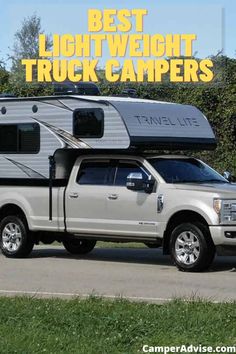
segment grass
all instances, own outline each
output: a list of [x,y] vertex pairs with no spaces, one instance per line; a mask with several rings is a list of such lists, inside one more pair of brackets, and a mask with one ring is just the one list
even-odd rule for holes
[[138,303],[133,303],[123,300],[110,301],[94,298],[90,298],[86,300],[35,299],[23,297],[9,298],[1,297],[0,302],[0,354],[11,354],[15,353],[26,354],[38,353],[73,354],[114,354],[118,353],[127,354],[142,352],[142,346],[146,344],[155,346],[166,345],[209,345],[213,346],[220,345],[236,345],[236,303],[217,304],[198,301],[189,302],[175,301],[162,305]]

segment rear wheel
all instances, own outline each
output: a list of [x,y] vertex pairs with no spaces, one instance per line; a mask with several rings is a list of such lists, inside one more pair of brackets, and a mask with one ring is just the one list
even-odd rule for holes
[[80,255],[89,253],[90,252],[93,250],[96,244],[96,241],[94,240],[83,240],[75,238],[68,238],[68,239],[63,241],[63,244],[65,248],[69,253],[74,254]]
[[21,216],[6,216],[0,223],[0,247],[3,254],[7,257],[12,258],[16,258],[25,257],[29,255],[33,249],[34,243],[25,221]]
[[189,271],[196,272],[203,271],[209,268],[214,258],[215,254],[215,247],[211,238],[208,228],[203,224],[197,222],[195,223],[184,223],[178,226],[172,231],[170,243],[171,257],[175,264],[180,270],[185,271]]

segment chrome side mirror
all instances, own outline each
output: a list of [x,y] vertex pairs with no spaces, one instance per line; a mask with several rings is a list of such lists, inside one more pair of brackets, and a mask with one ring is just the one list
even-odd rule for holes
[[130,173],[127,177],[126,185],[127,189],[135,191],[144,190],[144,179],[142,173]]
[[126,185],[127,189],[135,191],[144,191],[147,193],[151,193],[153,190],[153,186],[154,188],[155,180],[151,177],[153,176],[148,176],[148,178],[144,178],[143,174],[141,173],[131,173],[127,176],[127,180]]

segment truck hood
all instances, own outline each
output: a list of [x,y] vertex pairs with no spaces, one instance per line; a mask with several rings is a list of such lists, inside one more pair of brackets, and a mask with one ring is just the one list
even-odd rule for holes
[[228,198],[236,199],[236,184],[224,183],[199,183],[201,184],[193,183],[185,183],[183,184],[174,184],[174,185],[176,189],[185,190],[204,192],[214,193],[218,194],[222,194],[222,198],[224,196]]

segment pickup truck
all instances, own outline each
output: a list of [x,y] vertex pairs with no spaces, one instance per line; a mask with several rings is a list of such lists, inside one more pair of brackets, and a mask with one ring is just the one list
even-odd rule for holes
[[89,153],[85,155],[77,157],[67,182],[61,185],[52,187],[52,218],[48,217],[49,212],[48,199],[48,187],[43,185],[19,184],[0,185],[0,246],[3,254],[8,257],[24,257],[30,254],[34,245],[40,242],[48,244],[56,240],[63,243],[64,247],[72,254],[86,254],[94,248],[97,240],[121,242],[142,242],[151,247],[162,247],[164,254],[170,254],[175,265],[182,271],[204,271],[211,265],[217,250],[236,250],[236,186],[228,182],[224,177],[200,160],[191,157],[170,155],[156,156],[121,154],[100,154],[96,155]]

